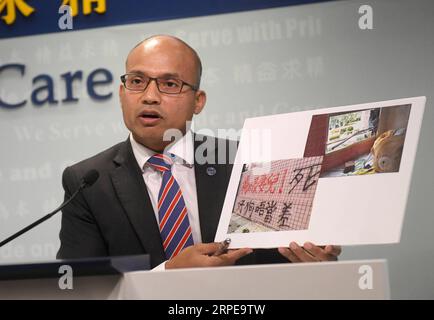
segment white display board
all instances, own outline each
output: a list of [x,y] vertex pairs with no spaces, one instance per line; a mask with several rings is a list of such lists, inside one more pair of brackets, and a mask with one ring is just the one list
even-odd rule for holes
[[399,242],[426,99],[425,97],[410,98],[377,102],[246,119],[215,241],[231,238],[231,248],[246,247],[273,247],[288,246],[291,241],[302,243],[310,241],[318,245],[336,244],[343,245],[382,244]]

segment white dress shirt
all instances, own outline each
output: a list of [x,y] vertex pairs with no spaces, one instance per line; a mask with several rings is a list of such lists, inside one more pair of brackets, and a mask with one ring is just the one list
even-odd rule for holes
[[[194,158],[193,135],[189,129],[185,135],[166,151],[174,155],[172,169],[172,173],[179,185],[182,193],[187,210],[194,243],[202,243],[197,198],[196,185],[194,169]],[[130,139],[134,155],[139,166],[142,170],[143,178],[146,185],[153,208],[157,223],[159,222],[158,213],[158,196],[162,181],[162,173],[147,163],[148,159],[157,153],[140,144],[134,139],[130,133]]]

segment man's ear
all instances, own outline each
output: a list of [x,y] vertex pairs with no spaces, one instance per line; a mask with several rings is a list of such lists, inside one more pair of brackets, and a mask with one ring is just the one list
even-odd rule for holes
[[201,90],[198,90],[195,94],[195,99],[194,114],[199,114],[203,109],[206,103],[206,95],[205,91]]
[[123,85],[121,84],[120,83],[118,96],[119,98],[119,102],[122,103],[122,96],[124,95],[124,91],[125,89]]

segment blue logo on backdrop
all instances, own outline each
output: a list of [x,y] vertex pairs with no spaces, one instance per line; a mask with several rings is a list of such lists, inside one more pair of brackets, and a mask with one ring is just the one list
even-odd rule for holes
[[[112,84],[113,80],[113,76],[111,72],[104,68],[97,68],[85,76],[81,70],[71,72],[67,72],[60,75],[62,81],[58,84],[64,86],[65,90],[65,94],[61,101],[65,103],[80,101],[75,95],[73,83],[80,82],[86,81],[87,94],[93,99],[101,101],[106,100],[111,98],[112,92],[101,94],[101,87]],[[55,98],[55,83],[52,76],[45,74],[35,75],[31,80],[32,87],[30,98],[33,105],[40,106],[47,104],[51,105],[58,104],[59,100]],[[16,72],[20,83],[24,81],[30,81],[26,76],[26,65],[17,63],[12,63],[0,66],[0,81],[2,77],[2,73],[6,71],[11,72]],[[24,99],[20,101],[9,101],[4,97],[0,96],[0,107],[11,109],[18,108],[24,106],[28,103],[28,99]]]

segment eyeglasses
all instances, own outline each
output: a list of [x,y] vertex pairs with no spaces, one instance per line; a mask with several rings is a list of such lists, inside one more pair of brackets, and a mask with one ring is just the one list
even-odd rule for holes
[[132,91],[141,92],[145,91],[148,86],[153,80],[156,82],[159,92],[167,94],[180,94],[184,86],[190,87],[193,91],[197,91],[199,89],[195,86],[187,83],[179,79],[175,78],[155,78],[133,73],[128,73],[121,76],[120,78],[125,88]]

